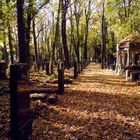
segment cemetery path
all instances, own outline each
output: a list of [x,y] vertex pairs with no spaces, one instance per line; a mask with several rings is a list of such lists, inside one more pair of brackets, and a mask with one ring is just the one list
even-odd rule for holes
[[114,71],[106,70],[101,70],[99,66],[91,62],[87,67],[70,86],[66,87],[64,95],[59,96],[59,102],[55,105],[48,105],[44,103],[37,102],[42,108],[39,112],[39,116],[34,119],[33,126],[33,134],[32,139],[35,140],[89,140],[117,140],[121,139],[126,140],[140,140],[140,87],[134,83],[126,82],[124,78],[117,76]]

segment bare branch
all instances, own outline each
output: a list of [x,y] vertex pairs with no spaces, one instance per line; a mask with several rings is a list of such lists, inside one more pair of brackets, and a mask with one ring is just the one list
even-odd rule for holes
[[44,29],[49,25],[46,25],[38,31],[38,35],[36,36],[36,40],[38,38],[41,32],[42,30],[43,32],[43,28]]
[[38,6],[38,10],[37,8],[34,13],[32,15],[32,20],[34,18],[36,14],[38,14],[39,11],[48,3],[49,3],[49,0],[45,0],[44,4],[43,2],[42,4],[39,8]]

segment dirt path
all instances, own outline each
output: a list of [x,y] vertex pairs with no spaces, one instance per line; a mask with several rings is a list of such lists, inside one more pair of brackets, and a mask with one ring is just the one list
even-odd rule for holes
[[113,71],[105,70],[101,70],[99,66],[92,63],[79,75],[79,77],[65,90],[65,94],[59,97],[59,102],[55,106],[49,105],[49,106],[45,103],[37,103],[44,107],[39,111],[39,116],[34,120],[33,127],[33,140],[139,140],[140,138],[140,87],[136,86],[136,84],[127,82],[122,78],[116,75]]

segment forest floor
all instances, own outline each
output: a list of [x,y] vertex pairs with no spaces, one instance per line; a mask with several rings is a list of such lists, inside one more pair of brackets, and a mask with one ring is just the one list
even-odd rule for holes
[[[64,94],[59,96],[58,102],[54,105],[49,105],[46,101],[38,100],[31,100],[31,108],[38,107],[39,109],[34,112],[35,116],[33,120],[33,131],[32,135],[31,140],[139,140],[140,138],[140,87],[134,82],[127,82],[124,77],[116,75],[114,71],[111,71],[107,69],[101,70],[99,65],[92,63],[90,63],[82,72],[77,79],[73,80],[72,84],[66,85]],[[4,102],[6,103],[7,98],[5,94],[5,96],[0,96],[0,105]],[[3,118],[6,117],[1,111],[0,113],[4,115]],[[1,124],[0,129],[1,131],[2,126]]]

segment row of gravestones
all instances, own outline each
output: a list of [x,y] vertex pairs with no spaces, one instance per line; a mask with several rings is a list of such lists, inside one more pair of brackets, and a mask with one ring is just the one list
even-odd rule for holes
[[[10,108],[10,137],[13,139],[22,140],[26,140],[32,133],[32,121],[30,115],[30,91],[29,91],[26,89],[25,88],[28,83],[29,79],[28,78],[28,68],[27,64],[21,63],[16,64],[10,65]],[[63,94],[64,92],[64,71],[65,67],[63,62],[60,62],[58,68],[58,94]],[[74,62],[74,78],[77,78],[78,74],[87,66],[89,62],[83,61],[84,62],[78,63]],[[6,63],[4,62],[0,62],[0,79],[5,79],[6,77]],[[49,74],[49,62],[46,62],[46,74]]]
[[74,78],[77,78],[78,74],[88,65],[90,61],[83,61],[81,62],[77,63],[79,62],[74,62]]
[[[41,63],[43,64],[39,64],[39,71],[42,65],[42,70],[46,70],[46,75],[54,74],[53,73],[53,66],[51,65],[50,67],[50,62],[49,61],[43,62]],[[78,68],[78,73],[83,69],[86,64],[87,63],[91,60],[89,58],[88,61],[83,61],[76,63],[76,62],[69,62],[70,69],[71,68],[75,65],[75,63],[79,66],[77,66]],[[65,62],[63,62],[64,64],[64,68],[65,66]],[[51,70],[50,68],[51,66]],[[59,63],[60,63],[60,62],[59,61]],[[56,63],[56,65],[57,65],[57,64]],[[59,65],[59,64],[58,63],[58,65]],[[80,71],[80,69],[81,69],[81,70]]]
[[[58,66],[58,92],[57,93],[62,95],[63,93],[64,95],[64,82],[65,84],[64,79],[64,74],[65,66],[64,62],[60,62]],[[88,65],[89,61],[87,62],[86,62],[82,61],[84,62],[80,62],[78,63],[74,62],[73,66],[74,64],[74,73],[73,77],[74,79],[77,78],[78,74]],[[49,96],[48,97],[48,103],[53,104],[57,102],[58,98],[57,94],[53,94]]]

